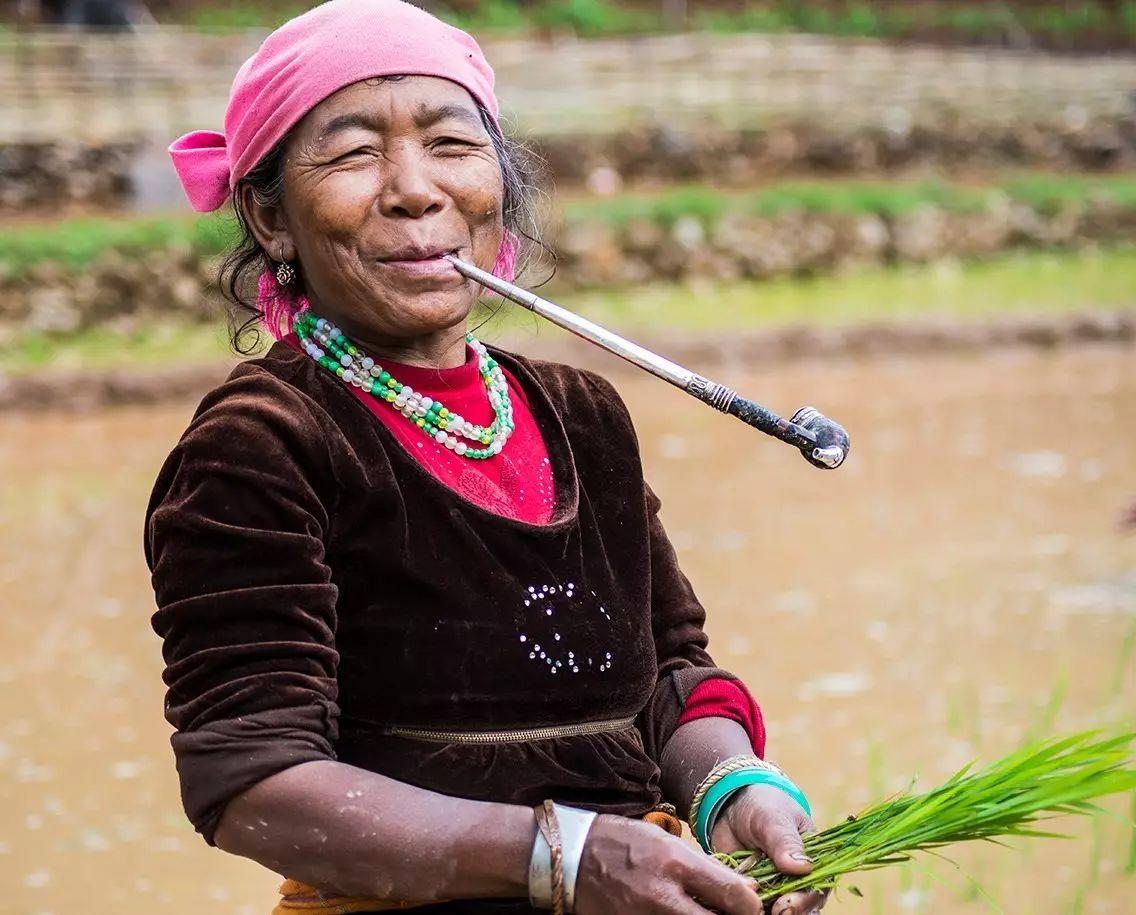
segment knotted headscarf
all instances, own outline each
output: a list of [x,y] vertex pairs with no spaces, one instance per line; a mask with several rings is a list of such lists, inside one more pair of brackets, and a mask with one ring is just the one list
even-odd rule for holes
[[[403,0],[331,0],[275,29],[236,73],[224,119],[224,132],[197,130],[175,140],[168,149],[189,202],[199,212],[211,212],[225,205],[237,183],[314,107],[339,89],[368,78],[398,75],[439,76],[464,86],[497,123],[500,111],[494,92],[494,74],[473,37]],[[269,331],[279,338],[277,318],[298,307],[268,269],[259,281],[258,307],[264,312]],[[514,275],[517,245],[515,236],[506,232],[492,272],[510,281]]]

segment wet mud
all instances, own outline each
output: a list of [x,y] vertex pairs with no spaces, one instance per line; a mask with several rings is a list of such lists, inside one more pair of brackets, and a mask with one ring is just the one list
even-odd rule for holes
[[[1119,532],[1118,517],[1136,498],[1136,363],[1127,349],[1083,348],[1049,353],[1027,350],[782,363],[757,372],[724,368],[718,379],[785,414],[808,402],[844,424],[853,438],[853,455],[839,472],[818,472],[788,448],[640,373],[609,373],[632,408],[652,485],[663,500],[662,517],[709,615],[710,644],[718,662],[743,676],[767,712],[770,754],[806,787],[821,823],[833,822],[912,781],[929,787],[972,758],[1001,755],[1032,734],[1133,722],[1136,711],[1136,536]],[[268,915],[278,878],[204,845],[182,817],[162,706],[160,646],[149,625],[153,597],[142,555],[142,516],[154,475],[197,401],[184,398],[156,406],[124,406],[77,413],[8,412],[0,416],[0,636],[0,881],[3,911]],[[1124,874],[1133,831],[1115,820],[1068,825],[1077,842],[1036,841],[1013,851],[991,846],[949,853],[962,869],[938,860],[853,881],[865,898],[842,895],[830,912],[956,915],[989,911],[971,877],[1011,915],[1045,912],[1121,913],[1136,895],[1136,876]],[[1109,805],[1125,813],[1128,798]]]

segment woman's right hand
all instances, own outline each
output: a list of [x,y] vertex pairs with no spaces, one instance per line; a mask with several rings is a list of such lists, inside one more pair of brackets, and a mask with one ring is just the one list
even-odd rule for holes
[[763,907],[753,883],[688,843],[665,832],[654,825],[617,816],[600,815],[593,823],[583,850],[576,883],[574,912],[578,915],[623,915],[630,912],[645,915],[706,915],[709,909],[728,915],[762,915]]

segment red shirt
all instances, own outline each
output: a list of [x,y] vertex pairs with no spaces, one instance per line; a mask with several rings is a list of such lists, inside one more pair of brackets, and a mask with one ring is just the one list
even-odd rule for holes
[[[400,444],[444,483],[470,501],[487,510],[533,524],[545,524],[550,519],[555,502],[554,480],[544,440],[531,412],[527,396],[511,373],[502,366],[513,406],[515,428],[501,454],[481,461],[462,457],[435,441],[388,403],[381,401],[350,384],[344,384],[392,433]],[[385,359],[380,363],[393,377],[476,424],[486,426],[495,418],[479,368],[477,353],[467,344],[464,365],[441,369],[404,364]],[[740,681],[715,678],[699,684],[688,698],[678,725],[706,717],[721,717],[736,721],[746,730],[756,755],[764,756],[765,730],[760,708]],[[282,340],[299,352],[304,352],[295,333],[289,333]]]
[[[502,366],[513,405],[515,427],[501,454],[484,460],[470,460],[439,444],[387,402],[378,399],[349,384],[344,384],[392,433],[399,443],[444,483],[470,501],[490,511],[530,523],[543,524],[549,521],[555,502],[554,481],[545,444],[530,409],[526,395],[510,372]],[[398,381],[435,400],[474,423],[485,427],[495,419],[480,372],[477,353],[466,343],[466,362],[458,367],[442,369],[403,364],[384,359],[379,363]],[[303,352],[294,332],[282,338],[292,347]]]

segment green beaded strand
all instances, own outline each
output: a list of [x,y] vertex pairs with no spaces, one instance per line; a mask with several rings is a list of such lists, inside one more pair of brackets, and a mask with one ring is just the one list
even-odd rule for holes
[[[326,320],[317,318],[308,310],[293,316],[293,329],[312,358],[328,371],[369,394],[392,405],[425,433],[457,454],[475,460],[487,459],[500,452],[515,427],[511,400],[497,363],[471,333],[466,335],[466,340],[479,354],[479,371],[489,393],[495,416],[490,426],[482,427],[463,421],[466,427],[460,430],[461,436],[487,447],[473,448],[460,441],[458,433],[448,432],[454,415],[437,400],[433,400],[422,416],[408,416],[396,402],[405,386],[363,354],[354,343]],[[410,398],[418,397],[418,392],[411,392]]]

